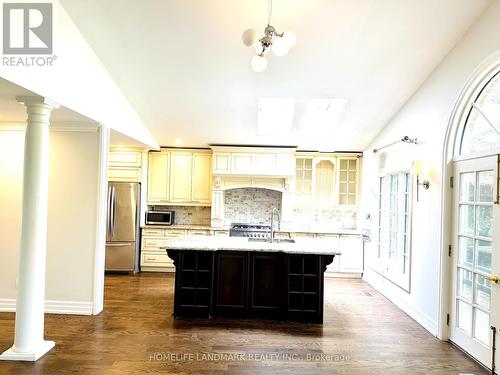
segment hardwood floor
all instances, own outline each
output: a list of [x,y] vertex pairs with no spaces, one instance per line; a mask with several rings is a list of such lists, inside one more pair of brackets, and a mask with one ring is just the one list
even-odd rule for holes
[[[0,362],[0,374],[59,374],[96,374],[110,375],[160,373],[181,374],[452,374],[466,373],[481,374],[488,373],[450,344],[439,341],[361,280],[327,279],[325,286],[325,325],[262,321],[217,319],[213,320],[174,320],[171,316],[173,308],[173,279],[172,275],[143,273],[137,276],[106,276],[105,311],[98,316],[46,315],[46,339],[56,340],[56,347],[37,363]],[[14,313],[0,313],[0,350],[6,350],[13,341]]]

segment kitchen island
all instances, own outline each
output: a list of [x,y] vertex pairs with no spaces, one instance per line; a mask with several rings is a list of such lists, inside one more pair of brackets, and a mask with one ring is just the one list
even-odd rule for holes
[[271,243],[266,239],[234,237],[223,238],[213,237],[182,237],[169,240],[164,247],[175,266],[174,317],[198,317],[227,316],[266,318],[323,323],[324,272],[336,255],[340,255],[332,241],[316,239],[281,239]]

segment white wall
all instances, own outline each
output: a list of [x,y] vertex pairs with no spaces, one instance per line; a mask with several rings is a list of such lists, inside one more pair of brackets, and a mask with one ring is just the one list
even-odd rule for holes
[[[364,226],[371,226],[373,241],[366,247],[367,267],[364,278],[431,332],[441,338],[446,338],[447,332],[441,330],[446,309],[440,312],[440,294],[441,236],[445,236],[443,243],[447,241],[449,233],[441,233],[442,219],[449,220],[450,211],[443,214],[441,210],[443,182],[443,150],[448,122],[458,96],[468,78],[479,64],[496,50],[500,49],[500,1],[495,1],[492,5],[451,51],[424,83],[372,143],[371,148],[365,152],[363,175],[363,200],[366,211],[372,213],[372,221]],[[389,171],[409,168],[413,160],[422,160],[431,167],[431,185],[428,191],[420,189],[420,202],[413,202],[411,285],[409,294],[370,269],[376,249],[376,207],[377,175],[382,170]],[[406,135],[419,138],[419,145],[397,145],[378,154],[374,154],[370,149],[385,145]]]
[[[92,314],[94,290],[94,261],[96,245],[96,233],[98,214],[98,205],[97,201],[99,174],[99,131],[95,129],[87,131],[64,131],[50,130],[50,165],[47,255],[46,292],[46,312],[58,312]],[[22,182],[24,137],[24,130],[3,130],[0,125],[0,212],[0,311],[11,311],[15,310],[16,282],[21,224]]]
[[[27,67],[0,65],[0,76],[41,96],[47,97],[61,105],[73,110],[110,128],[115,129],[133,139],[153,148],[159,147],[156,141],[123,94],[108,73],[64,9],[57,0],[53,0],[53,53],[57,57],[52,66],[39,67],[35,66]],[[0,29],[4,20],[0,16]]]

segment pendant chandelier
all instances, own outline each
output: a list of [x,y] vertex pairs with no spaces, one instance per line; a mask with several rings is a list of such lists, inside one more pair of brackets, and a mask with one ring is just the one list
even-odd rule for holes
[[245,45],[253,48],[256,54],[251,60],[251,67],[256,72],[261,72],[265,70],[267,66],[267,60],[265,56],[269,53],[270,49],[277,56],[282,56],[286,55],[290,48],[296,44],[296,36],[292,31],[288,31],[280,33],[274,27],[270,25],[272,13],[272,0],[268,0],[268,19],[266,28],[264,30],[264,36],[259,39],[256,30],[251,28],[244,31],[242,35],[242,40]]

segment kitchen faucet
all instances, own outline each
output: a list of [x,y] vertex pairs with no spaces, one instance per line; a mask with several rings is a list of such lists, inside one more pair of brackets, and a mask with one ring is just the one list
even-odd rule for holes
[[274,226],[274,219],[275,213],[277,214],[278,218],[278,232],[280,229],[280,220],[281,222],[280,214],[277,208],[275,207],[273,207],[271,215],[270,234],[270,238],[271,242],[274,242],[275,233]]

